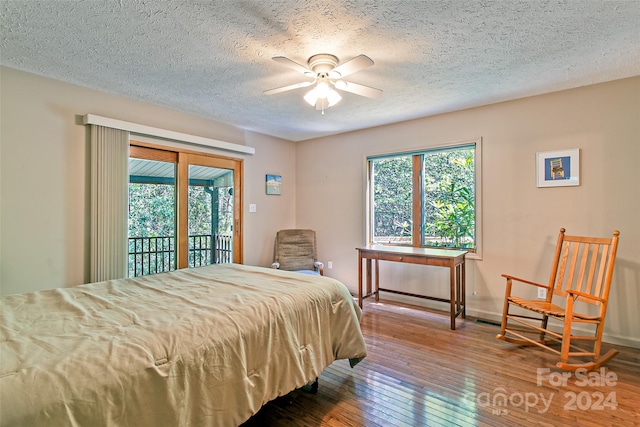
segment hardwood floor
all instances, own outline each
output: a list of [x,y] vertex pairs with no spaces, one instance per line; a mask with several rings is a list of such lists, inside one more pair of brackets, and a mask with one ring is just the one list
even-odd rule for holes
[[448,313],[381,301],[365,303],[362,327],[368,349],[368,357],[351,370],[346,360],[336,361],[323,372],[319,379],[319,391],[315,395],[303,389],[295,391],[268,404],[242,426],[540,426],[640,426],[640,349],[603,344],[603,352],[615,347],[621,351],[603,370],[589,375],[563,377],[563,371],[555,368],[556,356],[539,348],[524,348],[494,339],[499,327],[470,318],[457,320],[457,330],[451,331]]

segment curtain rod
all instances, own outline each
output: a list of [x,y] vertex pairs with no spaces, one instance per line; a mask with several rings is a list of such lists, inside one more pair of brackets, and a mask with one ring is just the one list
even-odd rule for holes
[[230,151],[246,154],[255,154],[255,148],[248,146],[192,135],[174,131],[123,121],[87,113],[83,118],[83,125],[92,124],[128,131],[137,134],[164,138],[177,141],[184,142]]

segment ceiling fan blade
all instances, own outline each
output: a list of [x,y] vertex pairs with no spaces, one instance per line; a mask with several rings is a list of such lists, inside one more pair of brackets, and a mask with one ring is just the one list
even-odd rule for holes
[[301,73],[312,77],[316,77],[316,73],[306,67],[295,62],[287,58],[282,56],[274,57],[272,59],[277,62],[283,65],[293,69]]
[[295,89],[311,86],[314,82],[310,82],[304,82],[298,83],[291,85],[286,86],[272,89],[264,91],[263,93],[267,95],[270,95],[279,93]]
[[341,81],[335,84],[336,89],[342,90],[348,92],[350,92],[362,96],[370,98],[375,99],[379,98],[383,93],[383,91],[379,89],[367,86],[345,81]]
[[369,67],[375,64],[370,58],[362,54],[346,62],[330,71],[339,73],[341,77],[344,77],[368,67]]

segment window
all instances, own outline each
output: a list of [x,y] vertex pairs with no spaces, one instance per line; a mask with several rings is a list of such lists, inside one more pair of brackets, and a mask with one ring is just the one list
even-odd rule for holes
[[368,157],[367,230],[369,243],[465,249],[479,255],[481,208],[480,203],[481,173],[481,142],[478,140],[461,144],[438,147],[413,152],[395,153]]

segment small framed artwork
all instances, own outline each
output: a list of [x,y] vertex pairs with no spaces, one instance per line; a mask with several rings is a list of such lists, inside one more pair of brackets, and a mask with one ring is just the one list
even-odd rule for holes
[[266,195],[281,195],[282,191],[281,187],[282,179],[280,175],[266,174]]
[[536,153],[536,165],[537,187],[579,186],[580,182],[580,178],[579,149],[571,149]]

